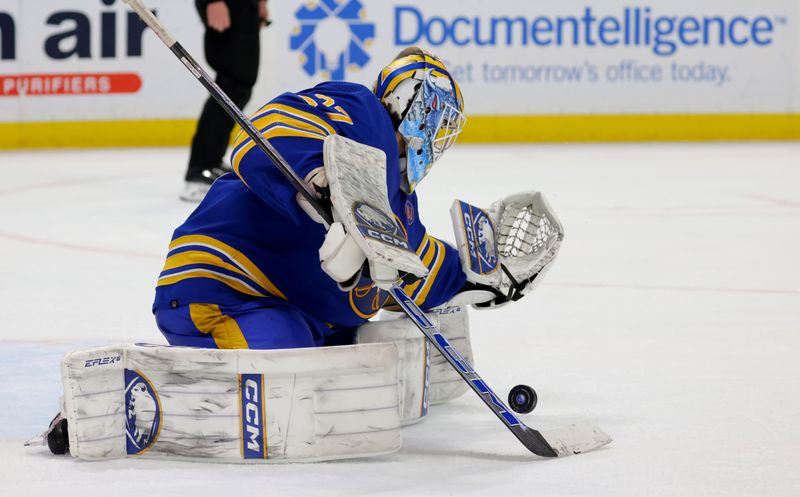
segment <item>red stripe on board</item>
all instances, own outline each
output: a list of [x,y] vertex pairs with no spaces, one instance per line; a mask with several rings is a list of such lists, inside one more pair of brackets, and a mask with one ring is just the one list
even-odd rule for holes
[[137,73],[69,73],[67,74],[36,74],[0,75],[0,97],[71,95],[92,95],[125,94],[135,93],[139,91],[143,82]]

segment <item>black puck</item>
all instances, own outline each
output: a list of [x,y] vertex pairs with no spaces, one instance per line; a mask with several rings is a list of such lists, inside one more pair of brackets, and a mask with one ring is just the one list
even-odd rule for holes
[[508,397],[509,405],[514,412],[522,414],[527,414],[534,410],[538,401],[538,397],[534,389],[527,385],[520,384],[513,387],[510,391]]
[[47,434],[47,445],[52,453],[59,455],[67,453],[69,446],[69,441],[67,425],[67,420],[58,415],[51,423],[50,429]]

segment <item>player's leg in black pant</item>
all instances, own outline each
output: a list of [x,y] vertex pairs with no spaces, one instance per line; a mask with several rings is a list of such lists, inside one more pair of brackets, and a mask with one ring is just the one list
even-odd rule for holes
[[[231,27],[222,33],[207,27],[204,41],[206,58],[209,65],[217,73],[216,82],[220,87],[241,110],[249,100],[257,77],[260,53],[257,3],[244,0],[232,0],[228,3],[231,19]],[[233,121],[214,99],[209,98],[204,105],[191,146],[189,163],[186,173],[187,188],[181,196],[182,199],[199,201],[211,183],[219,176],[227,171],[222,165],[234,125]],[[204,6],[200,7],[202,17],[205,21]]]

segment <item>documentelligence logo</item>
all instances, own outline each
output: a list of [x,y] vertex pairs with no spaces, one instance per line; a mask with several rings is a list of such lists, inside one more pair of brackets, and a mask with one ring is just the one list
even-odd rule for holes
[[360,0],[321,0],[309,2],[296,11],[295,16],[299,23],[295,28],[290,39],[290,50],[300,52],[303,70],[311,77],[320,73],[325,79],[344,80],[348,70],[362,69],[371,60],[367,50],[375,36],[375,24],[365,20],[366,13]]
[[436,46],[447,44],[458,46],[491,47],[504,46],[563,47],[649,47],[656,56],[668,57],[687,47],[722,47],[767,46],[772,44],[777,26],[789,22],[784,16],[703,15],[676,15],[656,13],[651,7],[627,7],[614,14],[598,14],[588,5],[581,14],[543,16],[479,16],[461,15],[452,17],[428,16],[420,9],[412,6],[396,6],[394,10],[394,44],[403,46],[417,44]]

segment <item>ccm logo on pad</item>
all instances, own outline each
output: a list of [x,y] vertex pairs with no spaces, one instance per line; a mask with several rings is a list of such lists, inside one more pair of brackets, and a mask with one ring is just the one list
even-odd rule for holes
[[241,374],[240,379],[240,389],[241,409],[240,414],[242,430],[242,455],[244,459],[267,459],[266,436],[264,394],[263,375],[255,374]]

